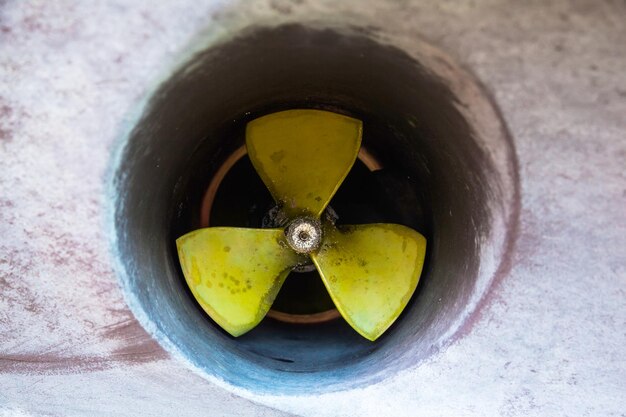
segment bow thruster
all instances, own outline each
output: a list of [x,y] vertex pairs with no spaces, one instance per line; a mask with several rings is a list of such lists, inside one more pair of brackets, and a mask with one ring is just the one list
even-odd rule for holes
[[265,316],[290,271],[312,260],[340,314],[362,336],[373,341],[386,331],[402,312],[417,287],[425,256],[426,240],[421,234],[407,227],[395,224],[376,224],[336,226],[322,214],[354,163],[361,145],[362,124],[359,120],[330,112],[315,110],[289,110],[261,117],[249,123],[246,130],[246,145],[251,162],[272,195],[286,221],[283,228],[261,229],[210,227],[193,231],[177,239],[178,254],[186,281],[199,304],[212,319],[233,336],[239,336],[254,328]]

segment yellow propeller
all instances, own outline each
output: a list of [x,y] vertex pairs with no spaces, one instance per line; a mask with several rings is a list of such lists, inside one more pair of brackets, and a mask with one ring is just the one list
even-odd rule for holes
[[330,112],[315,110],[288,110],[261,117],[249,123],[246,130],[246,144],[252,164],[273,196],[286,222],[284,229],[254,229],[219,227],[199,229],[176,239],[179,258],[186,281],[197,301],[212,319],[234,337],[253,329],[265,316],[290,271],[297,266],[312,260],[337,308],[343,317],[359,334],[372,341],[384,333],[398,317],[410,299],[419,281],[425,256],[426,240],[421,234],[407,227],[394,224],[377,224],[337,226],[321,215],[354,164],[361,145],[362,124],[359,120]]

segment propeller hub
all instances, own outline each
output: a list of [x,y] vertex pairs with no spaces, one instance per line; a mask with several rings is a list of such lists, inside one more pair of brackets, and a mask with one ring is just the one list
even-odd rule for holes
[[302,217],[296,219],[289,223],[285,230],[285,234],[289,245],[292,249],[298,253],[305,254],[312,253],[318,249],[321,243],[322,233],[322,229],[320,221],[314,218]]

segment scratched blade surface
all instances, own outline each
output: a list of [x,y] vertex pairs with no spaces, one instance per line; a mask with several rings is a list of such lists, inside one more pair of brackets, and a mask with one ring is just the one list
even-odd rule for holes
[[290,218],[299,215],[310,215],[319,217],[345,178],[356,159],[361,144],[362,124],[359,120],[327,111],[313,110],[289,110],[268,115],[254,120],[247,125],[246,134],[246,143],[249,156],[256,170],[276,201],[282,204],[285,212]]
[[421,274],[426,248],[426,239],[419,233],[407,227],[393,224],[372,224],[352,226],[344,226],[339,229],[328,223],[324,230],[324,242],[318,253],[311,256],[334,303],[344,318],[356,331],[369,340],[375,340],[386,331],[402,312],[416,288]]
[[180,237],[176,242],[179,258],[186,281],[196,300],[212,319],[230,334],[236,336],[243,334],[255,327],[265,316],[288,274],[302,260],[284,243],[284,233],[282,229],[253,229],[217,227],[197,230]]

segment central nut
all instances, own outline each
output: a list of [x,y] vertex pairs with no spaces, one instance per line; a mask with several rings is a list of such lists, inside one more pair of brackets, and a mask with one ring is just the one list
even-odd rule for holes
[[322,236],[322,230],[320,221],[314,218],[302,217],[294,220],[285,228],[285,233],[289,246],[295,251],[299,253],[306,254],[310,253],[318,249],[320,245]]

